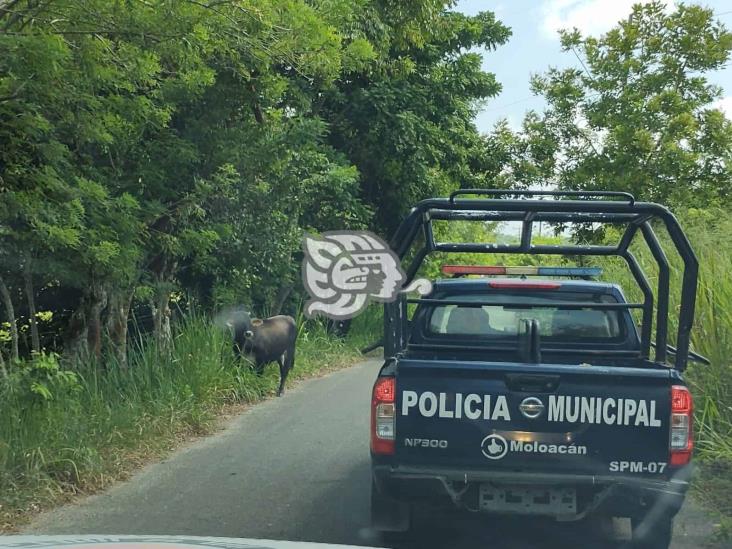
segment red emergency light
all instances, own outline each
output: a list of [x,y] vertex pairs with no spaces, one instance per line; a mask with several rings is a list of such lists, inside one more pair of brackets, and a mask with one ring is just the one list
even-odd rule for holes
[[506,275],[506,268],[498,266],[464,265],[443,265],[441,268],[441,272],[446,275]]

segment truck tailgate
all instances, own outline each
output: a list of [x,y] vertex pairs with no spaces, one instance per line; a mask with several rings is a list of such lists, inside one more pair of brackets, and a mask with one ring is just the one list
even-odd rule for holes
[[505,363],[403,359],[399,362],[396,385],[397,401],[395,462],[400,465],[545,473],[568,473],[594,475],[635,475],[659,478],[668,476],[671,373],[663,369],[543,364],[537,365]]

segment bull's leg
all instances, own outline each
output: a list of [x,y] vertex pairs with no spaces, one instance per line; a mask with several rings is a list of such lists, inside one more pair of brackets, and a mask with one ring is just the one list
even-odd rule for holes
[[283,396],[285,389],[285,384],[287,376],[289,371],[288,366],[288,361],[285,354],[282,354],[277,360],[280,370],[280,382],[278,392],[278,396]]
[[294,368],[295,358],[295,345],[293,344],[286,352],[286,364],[288,373]]
[[262,376],[264,372],[264,370],[266,363],[257,361],[254,368],[255,372],[257,376]]

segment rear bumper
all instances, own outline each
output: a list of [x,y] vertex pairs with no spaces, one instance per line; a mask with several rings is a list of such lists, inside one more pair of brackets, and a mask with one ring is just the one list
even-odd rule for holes
[[567,520],[578,520],[589,514],[602,513],[617,516],[642,516],[652,510],[673,516],[680,510],[689,486],[690,466],[680,470],[669,480],[627,476],[556,474],[478,470],[467,471],[438,468],[411,467],[374,464],[372,468],[375,487],[380,493],[398,501],[461,508],[472,510],[477,508],[478,486],[483,483],[506,486],[561,487],[577,488],[578,498],[583,504],[578,506],[578,515],[558,517]]

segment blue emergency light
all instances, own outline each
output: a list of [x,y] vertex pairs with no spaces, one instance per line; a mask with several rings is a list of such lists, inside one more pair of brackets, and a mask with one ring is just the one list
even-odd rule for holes
[[598,267],[539,267],[537,273],[539,276],[566,276],[589,277],[598,277],[602,275],[602,268]]

